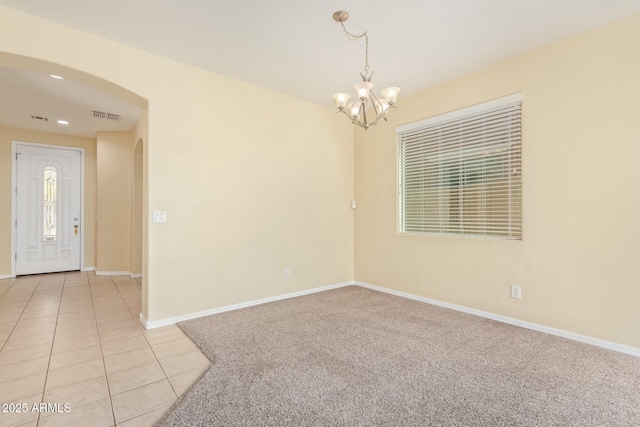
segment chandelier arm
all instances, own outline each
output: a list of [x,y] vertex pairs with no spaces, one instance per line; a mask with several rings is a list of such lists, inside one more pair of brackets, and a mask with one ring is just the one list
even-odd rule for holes
[[348,117],[352,124],[359,126],[366,130],[370,127],[377,124],[381,118],[387,120],[386,116],[387,112],[391,109],[396,109],[395,105],[393,106],[389,106],[386,111],[383,111],[383,113],[376,117],[376,120],[370,123],[364,123],[358,120],[353,118],[346,110],[340,110],[335,112],[335,114],[343,113],[344,115]]
[[384,110],[378,98],[374,95],[372,91],[370,91],[369,94],[370,98],[371,98],[374,109],[376,116],[385,111]]
[[354,125],[357,125],[366,129],[369,126],[366,126],[361,122],[359,120],[355,119],[351,116],[344,110],[338,110],[340,111],[336,111],[335,114],[342,113],[346,115]]
[[362,102],[362,107],[364,125],[367,126],[368,126],[367,117],[367,111],[366,100]]
[[389,110],[393,108],[393,109],[397,108],[395,106],[391,106],[391,105],[378,116],[377,117],[375,121],[367,125],[367,127],[373,126],[378,123],[381,118],[383,118],[386,122],[387,120],[386,115]]
[[335,114],[342,113],[346,115],[352,122],[354,124],[359,124],[359,122],[352,117],[346,110],[338,110],[340,111],[336,111]]
[[389,106],[389,108],[381,114],[380,115],[376,117],[376,120],[370,123],[364,123],[356,119],[355,119],[346,112],[346,110],[340,110],[335,112],[335,114],[342,113],[346,115],[350,120],[353,124],[362,127],[363,129],[368,130],[368,128],[377,124],[381,118],[385,118],[385,122],[387,120],[386,115],[389,109],[394,109],[397,107],[393,106]]
[[390,105],[380,116],[376,122],[381,118],[382,118],[386,121],[388,121],[386,115],[389,110],[393,108],[394,109],[397,107],[393,106]]
[[367,127],[373,126],[378,123],[378,122],[382,116],[378,116],[377,115],[376,120],[369,124],[368,125]]

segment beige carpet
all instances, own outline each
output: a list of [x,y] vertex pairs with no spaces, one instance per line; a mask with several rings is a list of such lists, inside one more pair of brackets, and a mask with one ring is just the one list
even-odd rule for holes
[[158,424],[164,426],[566,426],[640,426],[640,359],[595,347],[354,286],[339,289],[183,322],[179,325],[213,362],[213,366],[182,398]]

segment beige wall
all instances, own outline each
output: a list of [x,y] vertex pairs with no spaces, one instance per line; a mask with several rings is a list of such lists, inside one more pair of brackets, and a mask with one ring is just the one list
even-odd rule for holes
[[[148,133],[144,149],[145,178],[143,208],[148,210],[143,226],[147,244],[143,266],[143,314],[151,321],[246,301],[353,280],[353,211],[348,207],[353,195],[353,130],[349,122],[335,117],[331,108],[315,105],[61,26],[0,6],[0,52],[45,60],[105,79],[139,95],[148,101]],[[168,222],[163,224],[149,223],[152,210],[167,210]],[[5,65],[16,58],[0,54],[0,65]],[[291,278],[283,279],[284,267],[292,268]]]
[[[137,263],[133,260],[134,270],[134,274],[143,274],[142,281],[142,289],[143,287],[141,308],[143,313],[148,313],[149,302],[148,297],[148,279],[143,273],[148,270],[148,227],[149,223],[148,198],[148,150],[145,148],[148,140],[148,111],[146,108],[133,131],[136,144],[134,148],[134,199],[138,197],[137,191],[141,191],[140,197],[141,199],[140,208],[141,210],[140,225],[140,270],[136,270]],[[134,243],[138,237],[138,231],[134,229],[132,244],[134,258],[138,257],[137,250]],[[139,172],[142,176],[142,189],[138,188],[135,178],[135,174]],[[133,222],[134,228],[139,223],[135,213],[138,207],[137,203],[134,203],[133,212]],[[142,151],[142,165],[138,161],[140,148]]]
[[[491,66],[399,102],[398,109],[389,112],[390,122],[368,132],[356,132],[355,185],[357,196],[355,266],[357,280],[640,348],[640,220],[640,76],[640,15],[617,23]],[[523,242],[460,238],[397,235],[396,126],[522,91],[523,95]],[[509,298],[509,285],[522,285],[522,301]]]
[[143,239],[142,232],[143,210],[143,158],[144,140],[141,138],[136,141],[132,158],[133,179],[131,193],[131,272],[136,275],[142,274],[142,245]]
[[85,217],[84,230],[84,267],[95,267],[96,229],[96,140],[89,138],[82,138],[45,132],[40,132],[4,127],[0,127],[0,276],[9,276],[11,272],[11,166],[12,141],[29,142],[43,144],[83,148],[85,152],[84,208]]
[[97,168],[97,251],[96,272],[131,272],[132,211],[133,153],[134,137],[132,132],[99,132],[96,139],[98,163]]

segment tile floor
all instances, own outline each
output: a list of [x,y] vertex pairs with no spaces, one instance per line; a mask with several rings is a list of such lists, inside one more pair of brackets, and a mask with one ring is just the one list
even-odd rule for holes
[[[146,331],[138,322],[141,302],[141,283],[126,276],[97,276],[89,271],[20,277],[16,279],[0,280],[0,404],[0,426],[151,426],[209,366],[209,361],[176,326]],[[59,411],[65,411],[64,403],[70,406],[69,412],[53,412],[57,402]],[[16,404],[27,408],[27,412],[16,412]],[[40,405],[33,411],[33,404],[49,403],[48,409]]]

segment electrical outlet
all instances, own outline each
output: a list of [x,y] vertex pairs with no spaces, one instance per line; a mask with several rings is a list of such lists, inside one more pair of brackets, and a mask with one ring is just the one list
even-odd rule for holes
[[291,274],[290,268],[285,268],[284,271],[284,278],[289,278],[290,276],[290,272]]
[[516,285],[511,285],[511,297],[517,299],[521,299],[521,287]]

